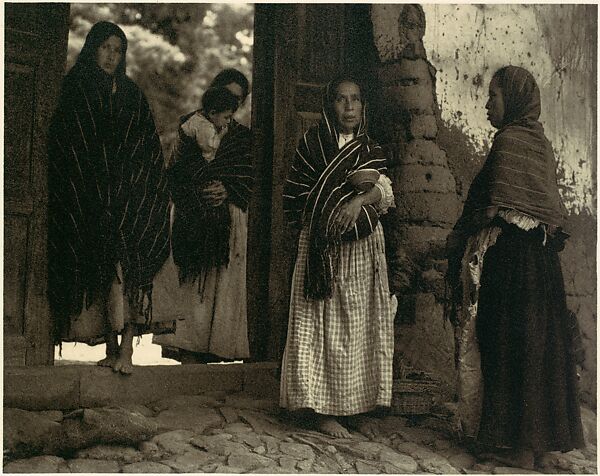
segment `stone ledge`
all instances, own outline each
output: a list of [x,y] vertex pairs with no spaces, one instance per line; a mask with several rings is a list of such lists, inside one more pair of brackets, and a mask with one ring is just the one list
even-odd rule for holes
[[209,391],[219,391],[234,392],[242,391],[277,394],[278,380],[276,376],[278,364],[269,362],[262,363],[165,366],[136,366],[133,375],[124,376],[113,373],[111,369],[85,365],[59,366],[8,367],[4,368],[4,406],[29,410],[64,410],[129,403],[145,404],[168,396],[181,395],[194,395]]

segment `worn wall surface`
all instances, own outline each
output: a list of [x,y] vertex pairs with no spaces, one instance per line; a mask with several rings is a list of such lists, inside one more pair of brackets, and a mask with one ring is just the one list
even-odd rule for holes
[[475,169],[489,146],[493,130],[487,120],[485,106],[489,82],[494,72],[503,65],[511,64],[528,68],[536,78],[541,89],[542,107],[541,120],[558,158],[561,192],[567,208],[572,212],[595,211],[596,121],[596,5],[495,5],[484,5],[423,5],[427,22],[424,44],[430,60],[437,70],[437,95],[443,123],[463,137],[454,137],[469,143],[476,156],[470,155],[463,159]]
[[[448,373],[451,368],[449,354],[454,350],[441,319],[439,280],[429,278],[443,270],[435,249],[429,248],[429,255],[415,255],[409,247],[446,235],[446,223],[435,218],[439,214],[455,219],[455,214],[443,209],[448,203],[445,199],[436,204],[434,197],[442,198],[441,191],[419,186],[419,178],[402,173],[404,162],[413,160],[415,146],[420,151],[417,163],[421,168],[429,162],[450,166],[457,198],[462,201],[490,146],[494,131],[486,117],[485,105],[490,78],[498,68],[508,63],[530,69],[539,82],[542,99],[542,120],[557,157],[560,192],[571,215],[569,225],[572,236],[562,256],[569,307],[578,313],[587,355],[581,383],[583,398],[594,406],[596,401],[596,275],[595,271],[596,241],[596,5],[422,5],[423,19],[406,5],[372,5],[371,15],[375,42],[381,64],[383,95],[387,97],[385,115],[390,116],[391,131],[388,135],[398,147],[398,168],[391,171],[400,208],[394,215],[386,237],[395,248],[405,247],[417,266],[409,289],[403,291],[397,334],[397,350],[405,353],[414,364],[431,371]],[[399,231],[414,228],[418,220],[423,233],[405,244]],[[437,127],[430,125],[430,111],[427,88],[432,88]],[[414,203],[407,202],[401,196],[408,191],[429,196]],[[431,65],[432,78],[420,71],[424,63]],[[421,101],[410,100],[419,89]],[[423,183],[428,184],[433,176],[429,171]],[[407,61],[411,55],[420,59],[412,64]],[[397,69],[395,76],[384,74]]]

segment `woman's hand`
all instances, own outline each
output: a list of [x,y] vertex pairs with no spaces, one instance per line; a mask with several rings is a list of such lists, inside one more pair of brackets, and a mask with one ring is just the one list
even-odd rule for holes
[[217,180],[212,181],[208,182],[201,192],[203,198],[209,206],[216,207],[220,206],[228,197],[227,191],[221,181]]
[[339,207],[337,212],[332,221],[332,228],[336,233],[343,234],[354,226],[360,214],[363,204],[363,196],[358,195]]

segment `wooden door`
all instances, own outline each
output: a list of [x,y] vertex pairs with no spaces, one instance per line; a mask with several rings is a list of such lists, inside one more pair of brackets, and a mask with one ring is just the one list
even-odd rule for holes
[[289,295],[296,250],[296,239],[287,228],[283,215],[282,194],[295,149],[304,131],[320,119],[322,90],[328,81],[343,71],[351,71],[361,76],[368,76],[375,56],[370,26],[368,5],[323,4],[256,4],[253,86],[253,128],[257,144],[256,159],[260,178],[254,204],[249,213],[249,310],[254,356],[260,359],[279,360],[285,343],[289,302]]
[[47,299],[47,176],[46,137],[49,122],[55,106],[64,69],[67,51],[69,12],[69,4],[27,4],[5,3],[5,78],[4,101],[4,365],[29,365],[50,364],[54,361],[50,320]]

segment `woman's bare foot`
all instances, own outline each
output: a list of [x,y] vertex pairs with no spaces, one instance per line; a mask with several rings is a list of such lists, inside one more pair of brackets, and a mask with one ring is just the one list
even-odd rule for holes
[[337,419],[332,416],[322,415],[318,415],[316,425],[317,430],[328,435],[338,438],[350,439],[351,435],[347,429],[339,423]]
[[103,359],[97,362],[98,367],[99,366],[106,367],[113,367],[118,359],[118,354],[116,355],[108,355]]
[[114,332],[110,332],[105,335],[106,347],[106,357],[103,359],[97,362],[97,365],[105,367],[113,367],[118,359],[119,355],[119,348],[117,334]]
[[133,370],[132,357],[132,352],[121,351],[120,355],[118,357],[114,363],[112,367],[114,372],[119,372],[124,375],[128,375],[132,374]]
[[368,438],[373,439],[379,436],[380,432],[378,422],[378,420],[374,418],[359,414],[347,417],[347,423],[348,427],[362,434]]

